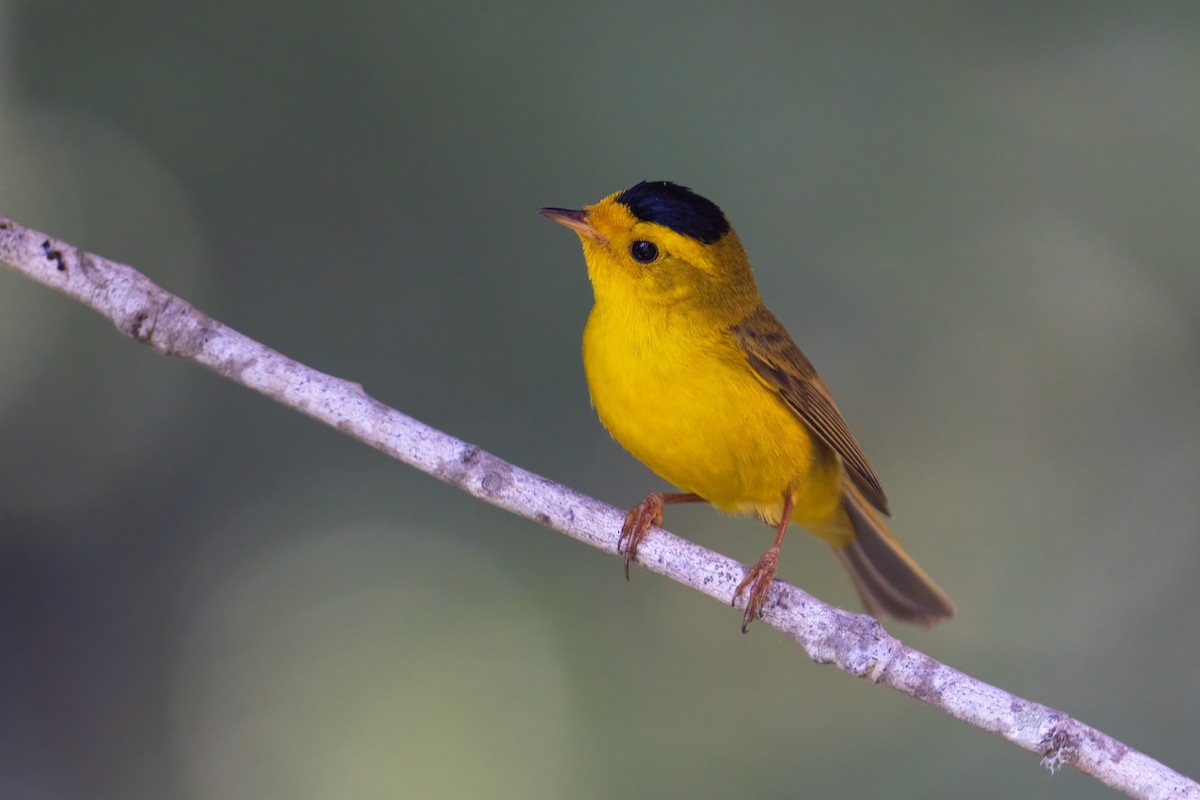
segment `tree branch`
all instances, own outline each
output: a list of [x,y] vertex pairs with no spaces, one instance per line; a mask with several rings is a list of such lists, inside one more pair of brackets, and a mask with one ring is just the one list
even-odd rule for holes
[[[614,555],[623,512],[513,465],[381,404],[356,384],[315,371],[235,331],[160,288],[131,267],[101,258],[0,217],[0,260],[30,278],[73,297],[111,320],[122,333],[164,354],[189,359],[484,500]],[[1200,800],[1200,785],[1149,757],[1059,711],[1015,696],[971,677],[901,643],[872,618],[832,607],[777,579],[762,620],[797,641],[812,660],[891,687],[1034,753],[1053,771],[1066,764],[1136,798]],[[740,563],[655,528],[639,548],[639,560],[647,569],[726,603],[746,571]]]

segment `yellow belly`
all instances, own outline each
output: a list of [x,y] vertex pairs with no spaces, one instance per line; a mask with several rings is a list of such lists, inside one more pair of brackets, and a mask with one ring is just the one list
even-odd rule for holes
[[729,334],[719,331],[699,335],[691,329],[684,335],[650,325],[625,325],[594,310],[584,335],[584,360],[592,401],[603,424],[618,442],[664,479],[683,490],[696,493],[727,513],[756,514],[770,523],[778,522],[786,493],[795,497],[794,521],[825,538],[842,538],[841,464],[836,457],[755,374]]

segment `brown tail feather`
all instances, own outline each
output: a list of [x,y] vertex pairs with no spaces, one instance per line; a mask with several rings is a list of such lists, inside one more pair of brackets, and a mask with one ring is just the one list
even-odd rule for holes
[[845,495],[846,507],[855,531],[855,538],[848,546],[834,549],[846,569],[868,612],[874,616],[887,614],[904,621],[927,625],[954,615],[954,605],[946,595],[904,551],[896,541],[877,512],[869,506],[854,486],[846,484]]

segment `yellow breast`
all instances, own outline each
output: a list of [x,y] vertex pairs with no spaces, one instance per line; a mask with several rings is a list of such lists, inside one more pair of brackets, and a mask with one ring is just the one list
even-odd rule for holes
[[702,328],[682,314],[642,307],[630,314],[598,306],[592,311],[584,336],[583,355],[592,401],[603,424],[618,442],[659,475],[684,491],[694,492],[726,512],[756,514],[770,522],[778,521],[785,491],[797,496],[795,520],[806,527],[840,513],[840,462],[755,374],[728,331]]

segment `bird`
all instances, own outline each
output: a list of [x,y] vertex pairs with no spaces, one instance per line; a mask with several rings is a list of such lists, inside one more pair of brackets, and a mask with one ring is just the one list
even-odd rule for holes
[[662,525],[665,505],[705,502],[728,514],[756,516],[776,530],[774,542],[733,591],[732,606],[745,594],[742,633],[764,612],[778,570],[780,547],[791,522],[831,545],[868,613],[926,625],[953,616],[954,604],[901,547],[883,519],[891,513],[882,485],[822,380],[780,322],[764,305],[746,251],[724,213],[714,202],[677,183],[645,180],[581,209],[541,208],[538,213],[578,233],[595,299],[583,334],[583,362],[592,405],[605,428],[627,451],[680,492],[652,492],[626,514],[618,539],[626,574],[650,528]]

